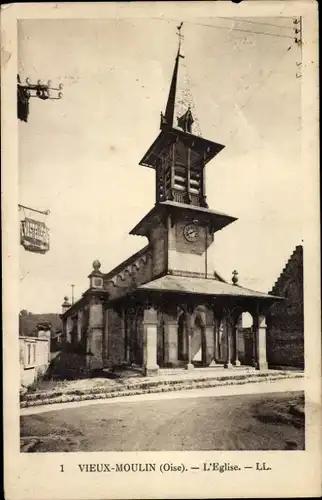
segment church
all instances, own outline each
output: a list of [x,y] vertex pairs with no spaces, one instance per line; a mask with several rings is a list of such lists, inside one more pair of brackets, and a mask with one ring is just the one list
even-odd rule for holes
[[208,208],[206,192],[206,166],[223,150],[224,146],[201,136],[192,98],[185,73],[185,60],[179,35],[179,47],[177,52],[165,110],[161,115],[159,133],[142,158],[138,165],[155,170],[155,204],[129,233],[147,238],[149,244],[108,272],[102,272],[100,262],[95,260],[89,277],[89,287],[78,301],[72,304],[65,298],[62,308],[63,335],[68,349],[78,353],[85,370],[99,370],[124,365],[140,368],[146,376],[158,375],[160,369],[180,368],[190,370],[196,367],[220,365],[228,369],[240,366],[238,343],[241,327],[241,317],[244,312],[251,313],[253,321],[250,365],[259,370],[267,370],[266,341],[266,317],[272,305],[282,298],[239,286],[237,272],[233,272],[231,284],[224,280],[214,267],[210,252],[216,232],[226,230],[237,218]]

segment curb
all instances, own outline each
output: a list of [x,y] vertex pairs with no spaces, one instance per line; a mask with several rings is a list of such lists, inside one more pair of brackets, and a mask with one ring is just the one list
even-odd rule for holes
[[202,380],[177,381],[171,384],[167,383],[152,384],[149,386],[133,388],[126,388],[122,390],[104,391],[94,393],[74,394],[65,394],[54,397],[47,397],[21,401],[20,406],[22,408],[41,406],[55,404],[101,399],[111,399],[117,397],[123,397],[137,395],[142,395],[152,393],[159,393],[186,390],[221,387],[235,385],[242,385],[252,383],[273,382],[279,380],[298,378],[302,378],[302,375],[286,375],[282,375],[256,376],[246,379],[230,379],[222,381],[213,379],[208,381]]

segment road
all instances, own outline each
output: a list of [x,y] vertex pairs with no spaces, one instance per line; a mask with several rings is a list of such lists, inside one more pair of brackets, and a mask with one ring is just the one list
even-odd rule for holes
[[271,450],[304,449],[304,422],[293,421],[288,411],[291,403],[298,403],[303,396],[302,392],[275,393],[266,394],[249,394],[229,396],[169,399],[149,401],[126,402],[114,404],[104,403],[97,405],[81,406],[25,416],[21,416],[21,436],[35,436],[40,438],[40,442],[35,451],[39,452],[54,451],[60,452],[77,451],[151,451],[214,450]]

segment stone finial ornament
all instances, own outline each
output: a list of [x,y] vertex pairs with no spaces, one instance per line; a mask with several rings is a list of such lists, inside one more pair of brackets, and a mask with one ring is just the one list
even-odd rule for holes
[[96,270],[96,272],[99,271],[99,270],[101,266],[101,264],[99,260],[97,259],[95,260],[94,261],[92,265],[95,272]]
[[71,306],[71,303],[69,302],[69,298],[66,294],[66,296],[64,296],[64,301],[62,305],[62,311],[63,313],[67,311]]
[[237,285],[238,283],[238,273],[235,269],[232,274],[233,275],[232,277],[232,281],[233,285]]

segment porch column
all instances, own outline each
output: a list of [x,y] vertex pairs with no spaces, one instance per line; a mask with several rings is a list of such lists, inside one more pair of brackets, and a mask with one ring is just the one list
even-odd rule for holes
[[71,334],[73,329],[73,320],[71,316],[69,316],[66,321],[66,341],[67,343],[71,343],[72,338]]
[[258,330],[258,316],[255,314],[253,314],[253,318],[252,335],[252,366],[256,368],[257,370],[257,333],[256,333]]
[[149,376],[153,376],[158,374],[159,367],[157,364],[157,327],[158,323],[157,312],[152,306],[151,308],[145,309],[144,314],[143,320],[144,338],[144,362],[143,371],[144,375]]
[[225,333],[226,347],[226,353],[224,365],[224,368],[232,368],[233,366],[231,362],[233,346],[233,334],[233,328],[232,319],[230,313],[228,313],[226,323]]
[[82,327],[83,321],[83,310],[79,310],[77,314],[77,341],[80,342],[81,342]]
[[126,325],[125,314],[125,310],[123,307],[120,312],[121,333],[121,335],[123,343],[123,353],[124,361],[126,361],[126,352],[127,348],[126,343],[127,342],[126,335]]
[[103,369],[103,346],[104,324],[104,310],[102,301],[97,296],[91,300],[89,307],[89,332],[88,345],[87,366],[91,370]]
[[63,339],[65,337],[67,342],[67,320],[66,318],[62,318],[62,335]]
[[234,321],[232,329],[233,339],[233,350],[234,348],[233,364],[236,366],[241,366],[241,363],[238,356],[239,356],[238,352],[239,342],[239,325]]
[[125,336],[126,340],[125,345],[125,361],[128,363],[130,363],[130,333],[131,331],[129,321],[129,316],[127,312],[125,314]]
[[176,316],[176,313],[171,314],[165,313],[163,318],[164,320],[164,361],[165,365],[172,366],[176,366],[178,363],[178,324]]
[[202,362],[207,366],[211,365],[214,361],[215,341],[216,322],[212,311],[207,310],[205,316],[205,347]]
[[255,363],[256,369],[261,370],[268,370],[268,365],[266,355],[266,329],[267,329],[265,316],[263,315],[256,316],[256,321],[254,321],[254,327],[256,323],[256,328],[254,328],[254,336],[256,339],[256,352]]
[[190,370],[194,368],[194,366],[192,363],[192,316],[191,312],[187,311],[185,314],[186,332],[187,339],[188,355],[188,362],[186,366],[186,370]]
[[219,318],[214,317],[214,360],[213,358],[212,364],[218,364],[219,362],[219,344],[220,328],[220,324],[221,322]]

